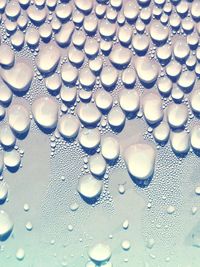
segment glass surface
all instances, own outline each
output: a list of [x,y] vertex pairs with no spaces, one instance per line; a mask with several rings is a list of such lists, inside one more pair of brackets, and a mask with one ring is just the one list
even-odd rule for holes
[[193,0],[52,0],[0,0],[0,184],[0,267],[172,267],[200,267],[200,124],[200,0]]

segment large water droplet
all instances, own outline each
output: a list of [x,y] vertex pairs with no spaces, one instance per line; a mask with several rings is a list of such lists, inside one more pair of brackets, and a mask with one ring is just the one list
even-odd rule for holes
[[95,178],[90,174],[85,174],[79,179],[79,183],[78,184],[77,189],[80,194],[87,199],[92,199],[97,197],[101,194],[103,187],[103,182]]
[[56,127],[58,118],[58,105],[56,101],[53,98],[44,96],[45,97],[41,97],[35,100],[32,105],[32,110],[33,116],[35,120],[38,124],[46,129],[52,129]]
[[102,263],[107,261],[111,258],[111,254],[112,254],[110,246],[106,244],[102,243],[99,243],[95,245],[91,248],[90,249],[88,253],[89,256],[91,260],[98,264],[102,264]]
[[12,221],[11,220],[9,216],[5,211],[1,210],[0,211],[0,240],[3,241],[8,238],[12,231],[13,230],[13,226],[14,226]]
[[138,144],[140,143],[132,145],[125,150],[124,156],[127,167],[130,174],[138,179],[143,180],[147,179],[152,175],[154,171],[154,167],[156,156],[155,149],[154,151],[153,147],[147,144]]

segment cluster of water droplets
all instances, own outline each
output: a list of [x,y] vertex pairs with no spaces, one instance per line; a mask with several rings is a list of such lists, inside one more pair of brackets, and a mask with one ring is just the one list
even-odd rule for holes
[[[198,121],[200,110],[200,45],[200,2],[196,0],[191,2],[175,0],[144,0],[132,1],[112,0],[108,1],[80,0],[69,1],[39,0],[13,0],[9,1],[1,0],[0,5],[1,18],[0,73],[0,117],[2,121],[0,133],[1,152],[0,157],[0,171],[3,172],[4,166],[11,171],[16,170],[20,166],[23,153],[17,145],[18,139],[26,138],[33,120],[44,133],[51,134],[52,157],[55,151],[56,140],[62,138],[71,145],[76,142],[88,156],[88,171],[78,179],[77,190],[82,198],[88,202],[98,199],[104,189],[102,179],[108,167],[116,164],[119,158],[125,162],[128,172],[135,182],[142,183],[153,176],[156,159],[156,144],[165,145],[169,141],[172,149],[179,157],[187,154],[191,147],[197,155],[200,149],[200,125]],[[134,142],[124,149],[117,134],[126,130],[127,121],[132,119],[145,121],[155,142]],[[110,266],[108,262],[111,256],[110,248],[104,244],[98,244],[89,251],[90,262],[87,266],[103,265]],[[5,240],[12,232],[13,224],[8,214],[3,209],[0,213],[0,239]],[[46,91],[38,96],[33,91],[34,80],[42,81]],[[0,200],[3,204],[7,197],[8,189],[6,183],[2,180],[0,186]],[[27,49],[33,56],[33,62],[26,58],[19,57],[18,53]],[[32,93],[33,101],[19,102],[19,98]],[[24,251],[20,248],[15,256],[21,261],[24,257]],[[131,247],[127,240],[122,243],[123,250],[127,250]]]

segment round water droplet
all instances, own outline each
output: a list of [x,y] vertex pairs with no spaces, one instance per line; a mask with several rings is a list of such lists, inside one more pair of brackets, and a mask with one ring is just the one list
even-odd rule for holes
[[83,62],[85,57],[83,52],[72,46],[71,46],[68,51],[68,58],[69,60],[72,64],[77,66],[81,66]]
[[179,154],[180,153],[187,153],[190,147],[190,143],[189,136],[185,131],[180,131],[182,132],[177,132],[171,133],[170,138],[170,140],[171,146],[174,151],[175,152]]
[[33,229],[33,226],[31,222],[27,222],[26,224],[26,228],[29,232],[30,231]]
[[44,41],[48,41],[50,38],[52,34],[52,28],[51,24],[44,23],[44,24],[40,26],[39,31],[40,36]]
[[129,226],[129,222],[130,221],[126,220],[124,221],[122,227],[123,225],[123,229],[127,230]]
[[113,107],[109,113],[108,116],[108,120],[109,124],[113,127],[122,127],[124,125],[125,121],[126,117],[125,119],[125,115],[124,113],[120,107]]
[[20,31],[16,31],[12,37],[11,35],[11,42],[12,46],[16,49],[19,49],[23,47],[25,38],[23,33]]
[[103,157],[99,154],[94,154],[96,155],[91,156],[89,160],[89,168],[91,172],[95,175],[100,176],[104,174],[106,170],[106,162]]
[[118,191],[120,194],[124,194],[126,190],[125,189],[124,185],[122,184],[121,183],[118,187]]
[[74,211],[78,210],[79,206],[77,203],[72,203],[70,206],[70,210],[73,211]]
[[172,90],[171,95],[174,100],[174,101],[181,102],[182,98],[183,100],[184,95],[183,91],[177,86],[174,86]]
[[29,209],[30,209],[28,204],[26,202],[24,205],[24,211],[29,211]]
[[132,21],[136,19],[139,13],[139,8],[136,2],[134,2],[130,0],[129,0],[125,2],[124,3],[124,15],[128,21],[129,20]]
[[4,164],[9,168],[15,168],[19,167],[19,166],[21,162],[21,158],[19,152],[15,150],[10,151],[6,152],[4,154]]
[[29,27],[26,32],[25,35],[25,40],[28,45],[32,47],[34,47],[38,46],[40,40],[40,36],[38,30],[34,28],[30,27]]
[[33,73],[32,69],[27,63],[18,61],[15,64],[12,68],[8,69],[2,69],[1,71],[1,75],[4,81],[15,91],[21,92],[22,91],[26,91],[29,87],[31,83],[33,77]]
[[84,50],[87,56],[89,57],[93,57],[98,54],[99,48],[99,42],[98,44],[97,40],[93,39],[87,39],[85,43]]
[[94,74],[93,74],[89,68],[85,68],[81,69],[81,70],[79,74],[79,80],[82,86],[87,88],[88,87],[93,87],[95,83],[96,78]]
[[155,240],[153,238],[149,238],[151,239],[148,239],[147,243],[146,247],[147,245],[147,248],[152,249],[155,244]]
[[174,45],[173,51],[176,58],[182,60],[187,58],[190,52],[189,46],[187,44],[185,40],[177,40]]
[[88,253],[89,256],[91,260],[98,264],[101,264],[109,260],[110,259],[112,254],[110,246],[106,244],[102,243],[98,243],[91,248],[90,249]]
[[108,39],[114,36],[116,31],[116,26],[115,24],[108,21],[108,20],[102,19],[104,20],[101,20],[99,27],[99,31],[101,35],[105,38],[109,38]]
[[119,143],[117,139],[114,137],[104,137],[101,143],[101,151],[104,158],[108,160],[114,160],[118,158],[120,151]]
[[191,145],[194,149],[199,150],[200,150],[200,126],[198,125],[196,125],[192,127],[191,132]]
[[71,103],[75,101],[76,100],[77,92],[76,87],[67,87],[63,86],[61,89],[60,94],[61,99],[65,102],[67,103]]
[[78,77],[78,73],[77,69],[70,64],[68,63],[67,63],[63,65],[61,69],[61,76],[64,82],[68,84],[75,83]]
[[50,97],[44,96],[35,100],[32,105],[32,111],[34,119],[38,124],[46,129],[52,129],[56,127],[58,118],[58,105],[56,101],[52,98]]
[[11,2],[7,3],[5,10],[5,12],[6,16],[10,18],[11,19],[13,19],[17,17],[18,16],[19,16],[21,10],[20,6],[18,2],[13,0],[14,1],[9,1]]
[[77,191],[84,197],[88,199],[90,199],[98,197],[101,193],[103,188],[103,184],[102,181],[98,180],[95,178],[90,174],[84,174],[79,180],[78,186],[77,187]]
[[11,220],[9,216],[5,211],[1,210],[0,211],[0,240],[3,241],[8,238],[12,231],[13,230],[13,226],[14,226],[12,221]]
[[124,156],[127,167],[130,174],[138,179],[143,180],[147,179],[153,174],[156,156],[155,149],[154,151],[153,147],[147,144],[142,144],[138,143],[130,146],[125,150]]
[[169,31],[168,27],[163,26],[158,20],[153,21],[150,25],[150,34],[152,39],[157,42],[162,42],[162,43],[166,41],[169,35]]
[[30,115],[28,110],[24,105],[20,104],[14,104],[9,108],[8,113],[8,121],[10,126],[16,133],[20,134],[24,133],[28,131],[30,126]]
[[178,62],[174,61],[169,61],[171,62],[167,65],[166,70],[167,75],[173,79],[177,78],[180,74],[182,69],[182,67]]
[[54,71],[56,67],[58,64],[60,57],[60,51],[57,46],[53,43],[41,47],[38,55],[36,58],[36,63],[38,70],[44,73],[48,73]]
[[103,64],[103,62],[101,58],[99,57],[95,58],[94,60],[90,60],[89,62],[89,66],[91,70],[92,71],[96,74],[97,74],[101,71]]
[[58,129],[62,136],[64,136],[66,138],[73,138],[77,136],[79,130],[80,124],[78,120],[75,116],[68,114],[66,115],[65,115],[60,118],[59,119],[58,125]]
[[19,248],[16,253],[16,256],[17,260],[22,261],[23,260],[25,256],[25,252],[24,249],[20,248]]
[[118,71],[114,68],[110,66],[111,67],[103,67],[100,77],[102,85],[108,88],[114,86],[116,83],[118,79]]
[[0,204],[4,203],[6,201],[8,194],[8,188],[7,184],[3,181],[0,181]]
[[134,69],[130,68],[126,68],[122,73],[122,78],[121,76],[122,82],[123,82],[125,86],[129,87],[134,85],[136,81],[136,73]]
[[158,81],[157,85],[159,90],[161,94],[166,95],[167,93],[167,95],[171,92],[173,84],[172,84],[171,80],[167,77],[162,77],[164,78],[160,78]]
[[79,141],[82,146],[86,148],[91,149],[95,148],[99,145],[101,136],[100,137],[100,133],[98,129],[99,128],[91,129],[84,128],[84,129],[80,131],[79,136]]
[[126,251],[130,249],[131,246],[130,241],[126,240],[124,240],[121,244],[122,249]]
[[170,46],[167,44],[164,45],[160,47],[158,47],[157,51],[157,55],[158,59],[162,61],[166,61],[170,59],[172,55],[172,51],[171,46]]
[[83,12],[88,13],[92,10],[93,6],[93,1],[89,0],[76,0],[74,1],[77,8]]
[[149,38],[147,36],[138,34],[136,35],[134,35],[132,41],[132,45],[136,52],[143,53],[147,52],[147,51],[149,47]]
[[190,97],[190,104],[192,108],[193,111],[199,113],[200,111],[200,90],[196,89],[195,89],[192,93]]
[[162,123],[155,128],[153,132],[154,138],[155,138],[157,142],[166,142],[168,140],[170,132],[170,129],[167,123],[165,122]]
[[11,102],[12,97],[12,93],[11,91],[6,84],[2,82],[0,86],[1,87],[0,102],[4,103],[2,104],[6,104],[10,102]]
[[185,90],[189,89],[194,85],[196,78],[196,76],[194,72],[192,71],[184,71],[186,72],[182,72],[178,80],[178,84],[181,88]]
[[170,206],[167,207],[167,213],[169,214],[173,214],[175,211],[175,207],[170,205]]
[[163,116],[162,102],[160,96],[154,93],[147,93],[143,98],[143,110],[145,118],[146,119],[148,123],[153,124],[157,123],[162,120]]
[[156,81],[157,78],[159,73],[158,66],[154,62],[150,60],[146,57],[138,57],[140,58],[136,58],[135,63],[135,69],[136,67],[137,74],[140,80],[145,83],[150,84]]
[[0,64],[6,67],[9,67],[13,65],[14,64],[15,56],[13,50],[11,50],[11,49],[7,44],[4,44],[0,45]]
[[199,12],[200,8],[200,4],[198,0],[196,0],[192,2],[191,9],[191,13],[193,17],[197,20],[199,20],[200,16]]
[[5,124],[1,126],[0,131],[0,141],[2,145],[6,147],[10,147],[15,145],[16,139],[13,133],[8,125]]
[[125,48],[119,45],[115,45],[110,54],[109,58],[113,65],[117,66],[116,67],[120,66],[118,67],[123,67],[128,65],[131,59],[131,51],[127,48]]
[[108,110],[112,107],[113,101],[112,97],[107,91],[103,90],[98,90],[96,94],[95,95],[95,102],[97,107],[102,110]]
[[45,81],[45,85],[50,92],[54,92],[59,90],[61,86],[62,82],[61,81],[60,75],[56,73],[53,74],[53,75],[46,78]]
[[86,36],[84,32],[80,31],[75,31],[73,34],[72,41],[75,46],[81,48],[83,47],[86,40]]
[[30,5],[27,10],[27,14],[30,19],[36,24],[40,24],[44,22],[46,18],[47,14],[47,10],[43,8],[44,9],[39,8],[35,5]]
[[126,112],[135,112],[139,109],[140,103],[139,94],[135,91],[124,89],[122,89],[119,93],[119,102],[122,109]]
[[100,121],[101,117],[101,114],[95,105],[96,104],[90,103],[82,103],[78,105],[77,113],[80,119],[83,123],[91,125],[92,124],[96,124]]
[[58,4],[55,10],[55,13],[58,18],[62,21],[65,21],[69,19],[72,13],[72,8],[71,4],[67,4],[61,3],[59,6]]
[[179,128],[183,126],[186,122],[188,118],[188,112],[187,107],[183,104],[178,104],[172,103],[174,104],[169,105],[167,109],[167,115],[168,121],[171,127],[175,128]]
[[91,14],[93,15],[86,16],[83,23],[84,30],[89,34],[94,34],[96,32],[98,24],[98,21],[95,15]]
[[125,25],[121,27],[120,27],[118,32],[118,36],[119,40],[121,43],[126,45],[130,44],[132,36],[132,29],[129,25]]

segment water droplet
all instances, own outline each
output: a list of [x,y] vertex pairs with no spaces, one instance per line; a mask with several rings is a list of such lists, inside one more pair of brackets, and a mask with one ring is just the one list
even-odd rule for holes
[[3,79],[13,90],[18,92],[25,91],[28,89],[31,83],[33,77],[33,73],[32,69],[27,63],[19,61],[17,61],[13,67],[9,69],[1,69],[1,75]]
[[121,245],[122,249],[126,251],[130,249],[131,246],[130,241],[126,240],[125,240],[123,241],[122,241]]
[[2,125],[0,129],[0,141],[2,145],[6,147],[10,147],[15,145],[16,139],[14,135],[9,126],[5,124],[6,125]]
[[173,150],[177,153],[187,153],[189,149],[190,145],[189,135],[184,131],[180,131],[182,132],[175,132],[171,133],[170,138],[171,146]]
[[88,104],[82,103],[78,105],[77,113],[79,117],[82,122],[89,125],[96,124],[100,121],[101,117],[101,114],[95,105],[96,104],[90,103],[86,103]]
[[10,126],[16,133],[20,134],[24,133],[28,131],[30,126],[30,115],[28,110],[24,105],[18,104],[14,104],[9,108],[8,113],[8,121]]
[[12,221],[11,220],[9,216],[5,211],[1,210],[0,211],[0,240],[3,241],[8,238],[12,231],[13,230],[13,226],[14,226]]
[[19,155],[18,151],[14,150],[10,150],[12,151],[6,151],[4,154],[4,164],[9,168],[17,168],[20,164],[21,160],[20,153]]
[[0,204],[4,203],[5,202],[8,195],[8,188],[7,184],[3,181],[0,181]]
[[79,129],[80,125],[78,120],[75,116],[66,114],[68,115],[65,115],[60,118],[59,119],[58,125],[58,129],[62,136],[68,138],[73,138],[77,136]]
[[122,109],[126,112],[137,112],[135,111],[139,110],[140,103],[139,94],[135,91],[123,89],[119,93],[119,102]]
[[99,154],[94,154],[96,155],[91,156],[89,160],[89,168],[91,172],[95,175],[100,176],[104,174],[106,169],[106,162],[103,157]]
[[186,122],[188,118],[188,112],[187,107],[183,104],[178,104],[172,103],[174,104],[169,105],[167,109],[167,115],[168,121],[171,127],[176,128],[181,128]]
[[125,151],[124,156],[127,167],[130,174],[138,179],[143,180],[147,179],[152,175],[154,171],[154,167],[156,156],[155,149],[154,151],[153,147],[147,144],[138,144],[140,143],[129,146]]
[[104,262],[108,261],[111,257],[111,250],[109,246],[109,245],[101,243],[99,243],[95,245],[91,248],[90,249],[88,253],[89,256],[91,260],[98,264],[102,264]]
[[79,136],[79,141],[82,146],[88,149],[92,149],[96,148],[99,144],[100,142],[100,138],[101,138],[99,130],[97,128],[95,129],[90,129],[84,128],[84,129],[80,131]]
[[35,120],[38,124],[46,129],[51,129],[55,128],[57,123],[58,117],[58,107],[57,103],[53,98],[44,96],[35,100],[32,105],[32,110],[33,116]]
[[108,160],[114,160],[118,158],[120,151],[119,143],[117,139],[114,137],[104,137],[101,143],[101,151],[104,158]]
[[158,94],[152,93],[147,93],[143,98],[143,110],[145,118],[148,122],[148,123],[153,124],[157,123],[162,120],[163,116],[162,102],[160,97]]
[[154,62],[150,60],[146,57],[138,57],[140,58],[136,58],[135,62],[135,66],[138,76],[141,81],[145,83],[150,84],[156,81],[157,78],[159,73],[158,66]]
[[77,190],[84,198],[88,199],[92,199],[97,197],[101,194],[103,187],[103,182],[95,178],[90,174],[85,174],[80,178],[78,183]]
[[17,260],[22,261],[23,260],[25,256],[25,252],[24,249],[20,248],[19,248],[16,253],[16,256]]

